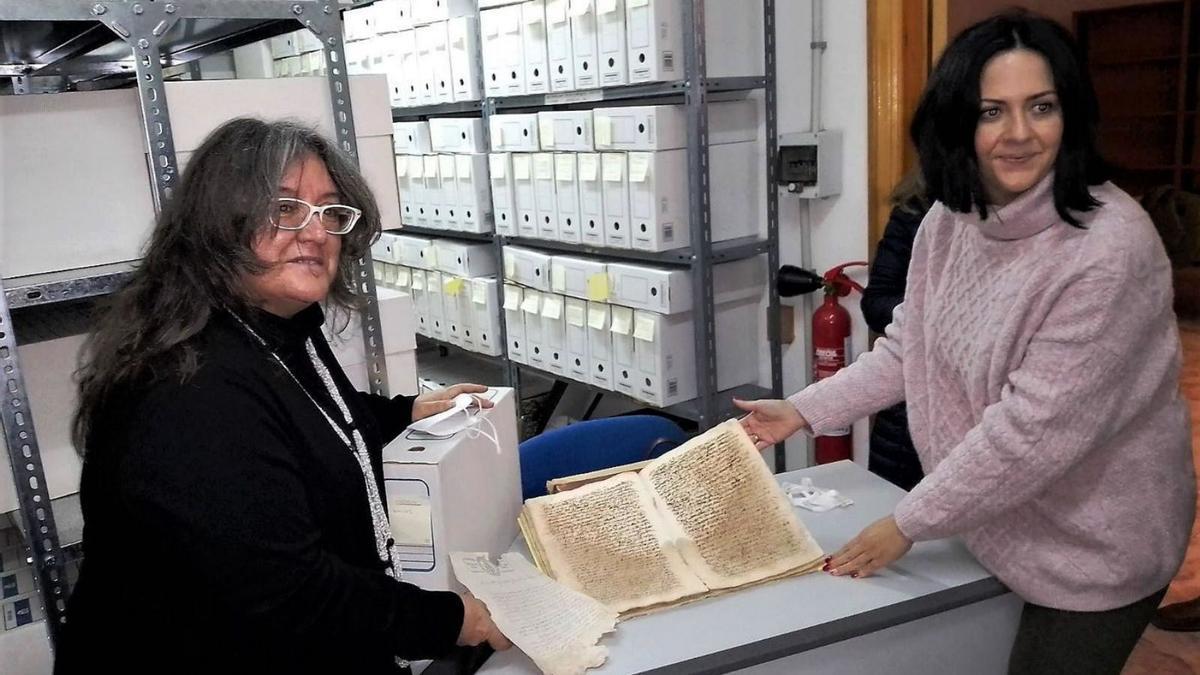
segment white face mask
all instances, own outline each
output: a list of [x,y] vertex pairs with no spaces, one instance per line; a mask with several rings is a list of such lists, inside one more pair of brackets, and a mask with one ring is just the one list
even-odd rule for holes
[[[462,431],[467,431],[468,437],[473,438],[481,435],[492,442],[498,454],[502,451],[494,425],[485,417],[479,415],[480,408],[478,400],[470,394],[461,394],[456,396],[450,409],[415,422],[410,425],[409,429],[441,439],[448,438]],[[477,426],[481,421],[491,429],[492,433],[488,434]]]

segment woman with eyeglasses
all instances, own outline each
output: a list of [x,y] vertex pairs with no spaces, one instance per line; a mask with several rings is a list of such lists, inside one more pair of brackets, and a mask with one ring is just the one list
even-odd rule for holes
[[392,550],[381,471],[381,448],[411,422],[447,409],[456,394],[484,389],[466,384],[427,396],[387,398],[354,391],[323,337],[324,308],[342,315],[361,304],[351,269],[381,231],[375,201],[357,168],[328,140],[300,125],[238,118],[219,127],[197,150],[159,218],[143,260],[124,289],[112,297],[82,355],[74,441],[85,452],[82,485],[85,560],[68,608],[55,672],[190,673],[262,672],[399,673],[407,670],[402,660],[438,657],[458,645],[510,646],[481,603],[470,595],[422,590],[401,580]]
[[828,573],[856,580],[881,572],[921,541],[960,535],[981,564],[1025,601],[1008,669],[1011,674],[1119,674],[1183,558],[1194,513],[1195,494],[1187,407],[1180,395],[1180,341],[1172,308],[1171,267],[1147,213],[1127,194],[1107,181],[1094,144],[1098,107],[1090,79],[1066,28],[1026,12],[1009,12],[969,27],[949,44],[932,74],[911,126],[929,196],[936,201],[916,232],[904,301],[874,349],[839,373],[784,400],[740,402],[750,413],[742,423],[763,448],[805,428],[819,435],[905,399],[912,436],[926,474],[887,517],[869,526],[826,560]]

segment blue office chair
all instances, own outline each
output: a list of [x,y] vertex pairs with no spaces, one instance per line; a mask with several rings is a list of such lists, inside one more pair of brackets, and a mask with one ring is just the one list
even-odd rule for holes
[[548,480],[656,458],[686,440],[686,434],[677,424],[663,417],[652,415],[630,415],[577,422],[565,427],[546,432],[521,443],[519,447],[523,496],[524,499],[545,495]]

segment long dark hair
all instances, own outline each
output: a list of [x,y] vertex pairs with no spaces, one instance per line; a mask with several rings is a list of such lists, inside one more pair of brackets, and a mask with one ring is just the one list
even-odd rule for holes
[[104,402],[123,384],[172,376],[185,381],[198,368],[200,356],[192,342],[216,311],[226,307],[236,311],[248,309],[243,277],[265,271],[252,250],[253,237],[269,225],[268,208],[288,167],[311,154],[323,161],[345,204],[362,209],[362,216],[351,232],[342,236],[338,281],[332,284],[327,301],[333,308],[352,309],[362,304],[353,276],[353,262],[367,253],[381,230],[378,206],[355,164],[331,142],[312,129],[293,122],[239,118],[215,129],[193,154],[173,194],[160,213],[143,258],[126,285],[102,304],[95,329],[87,339],[76,375],[79,386],[79,404],[72,427],[75,446],[83,453],[89,432]]
[[952,40],[935,66],[914,116],[909,135],[917,148],[929,198],[943,202],[951,210],[963,213],[976,209],[982,218],[987,218],[987,205],[974,145],[981,104],[980,83],[983,67],[997,54],[1017,49],[1027,49],[1044,57],[1052,74],[1063,117],[1063,138],[1056,161],[1053,193],[1056,210],[1064,222],[1079,225],[1070,211],[1085,212],[1100,205],[1088,188],[1106,181],[1107,169],[1095,145],[1099,108],[1093,85],[1073,37],[1061,24],[1020,9],[1010,10],[969,27]]

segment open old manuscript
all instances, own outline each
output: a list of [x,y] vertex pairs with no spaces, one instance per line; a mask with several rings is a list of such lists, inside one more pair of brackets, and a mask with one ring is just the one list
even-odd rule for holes
[[554,579],[599,601],[625,616],[644,613],[726,590],[814,570],[821,566],[824,553],[796,517],[792,506],[738,422],[730,420],[635,471],[629,471],[564,492],[528,500],[520,516],[520,526],[538,567]]

